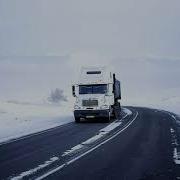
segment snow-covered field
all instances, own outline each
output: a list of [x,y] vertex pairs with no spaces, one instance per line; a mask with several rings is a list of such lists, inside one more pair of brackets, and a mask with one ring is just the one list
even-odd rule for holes
[[41,131],[61,125],[73,121],[73,116],[71,110],[70,112],[70,107],[67,106],[67,104],[58,105],[44,104],[37,104],[25,103],[13,101],[4,102],[0,101],[0,143],[27,135]]

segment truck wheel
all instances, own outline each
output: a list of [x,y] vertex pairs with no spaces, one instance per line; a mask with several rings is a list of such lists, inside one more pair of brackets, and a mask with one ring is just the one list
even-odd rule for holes
[[105,123],[109,123],[109,118],[107,117],[105,117],[104,120]]
[[111,118],[111,112],[109,112],[109,116],[105,118],[105,122],[108,123],[110,122]]
[[75,116],[75,121],[76,123],[80,123],[80,118],[76,117]]

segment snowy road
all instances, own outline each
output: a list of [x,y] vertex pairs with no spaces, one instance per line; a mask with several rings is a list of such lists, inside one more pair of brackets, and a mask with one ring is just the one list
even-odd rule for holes
[[129,111],[125,111],[120,120],[112,121],[111,123],[87,122],[76,124],[72,122],[39,134],[33,135],[29,137],[5,144],[0,145],[0,179],[85,179],[147,179],[160,179],[167,180],[178,179],[180,176],[180,167],[178,158],[179,142],[176,134],[179,130],[175,123],[176,117],[172,114],[166,112],[145,108],[128,107]]

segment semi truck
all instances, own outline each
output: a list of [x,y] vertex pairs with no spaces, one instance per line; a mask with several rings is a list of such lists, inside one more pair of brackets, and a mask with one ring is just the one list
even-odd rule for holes
[[113,117],[118,118],[120,115],[121,108],[119,100],[121,99],[121,94],[120,81],[116,79],[116,75],[110,71],[107,67],[82,67],[81,70],[79,80],[78,82],[72,85],[72,94],[76,99],[75,98],[74,109],[74,116],[75,122],[79,123],[82,119],[96,119],[98,118],[103,121],[109,122]]

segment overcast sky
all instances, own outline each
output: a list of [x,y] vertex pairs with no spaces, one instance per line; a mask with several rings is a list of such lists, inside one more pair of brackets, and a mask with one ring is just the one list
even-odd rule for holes
[[132,97],[138,94],[143,88],[144,97],[148,98],[147,94],[163,90],[169,88],[176,89],[180,87],[180,67],[180,0],[151,0],[147,1],[143,0],[47,0],[0,0],[0,67],[1,97],[5,92],[13,96],[13,88],[20,94],[20,89],[24,89],[24,94],[36,91],[38,86],[39,90],[46,92],[48,88],[60,86],[63,88],[67,88],[75,78],[81,65],[111,65],[118,74],[124,85],[124,93],[126,97],[130,95]]
[[129,0],[48,0],[0,0],[0,55],[59,55],[70,54],[79,52],[93,53],[108,56],[130,56],[130,57],[146,55],[163,56],[180,56],[180,25],[179,21],[180,15],[180,0],[151,0],[147,1],[143,0],[137,0],[135,1]]

